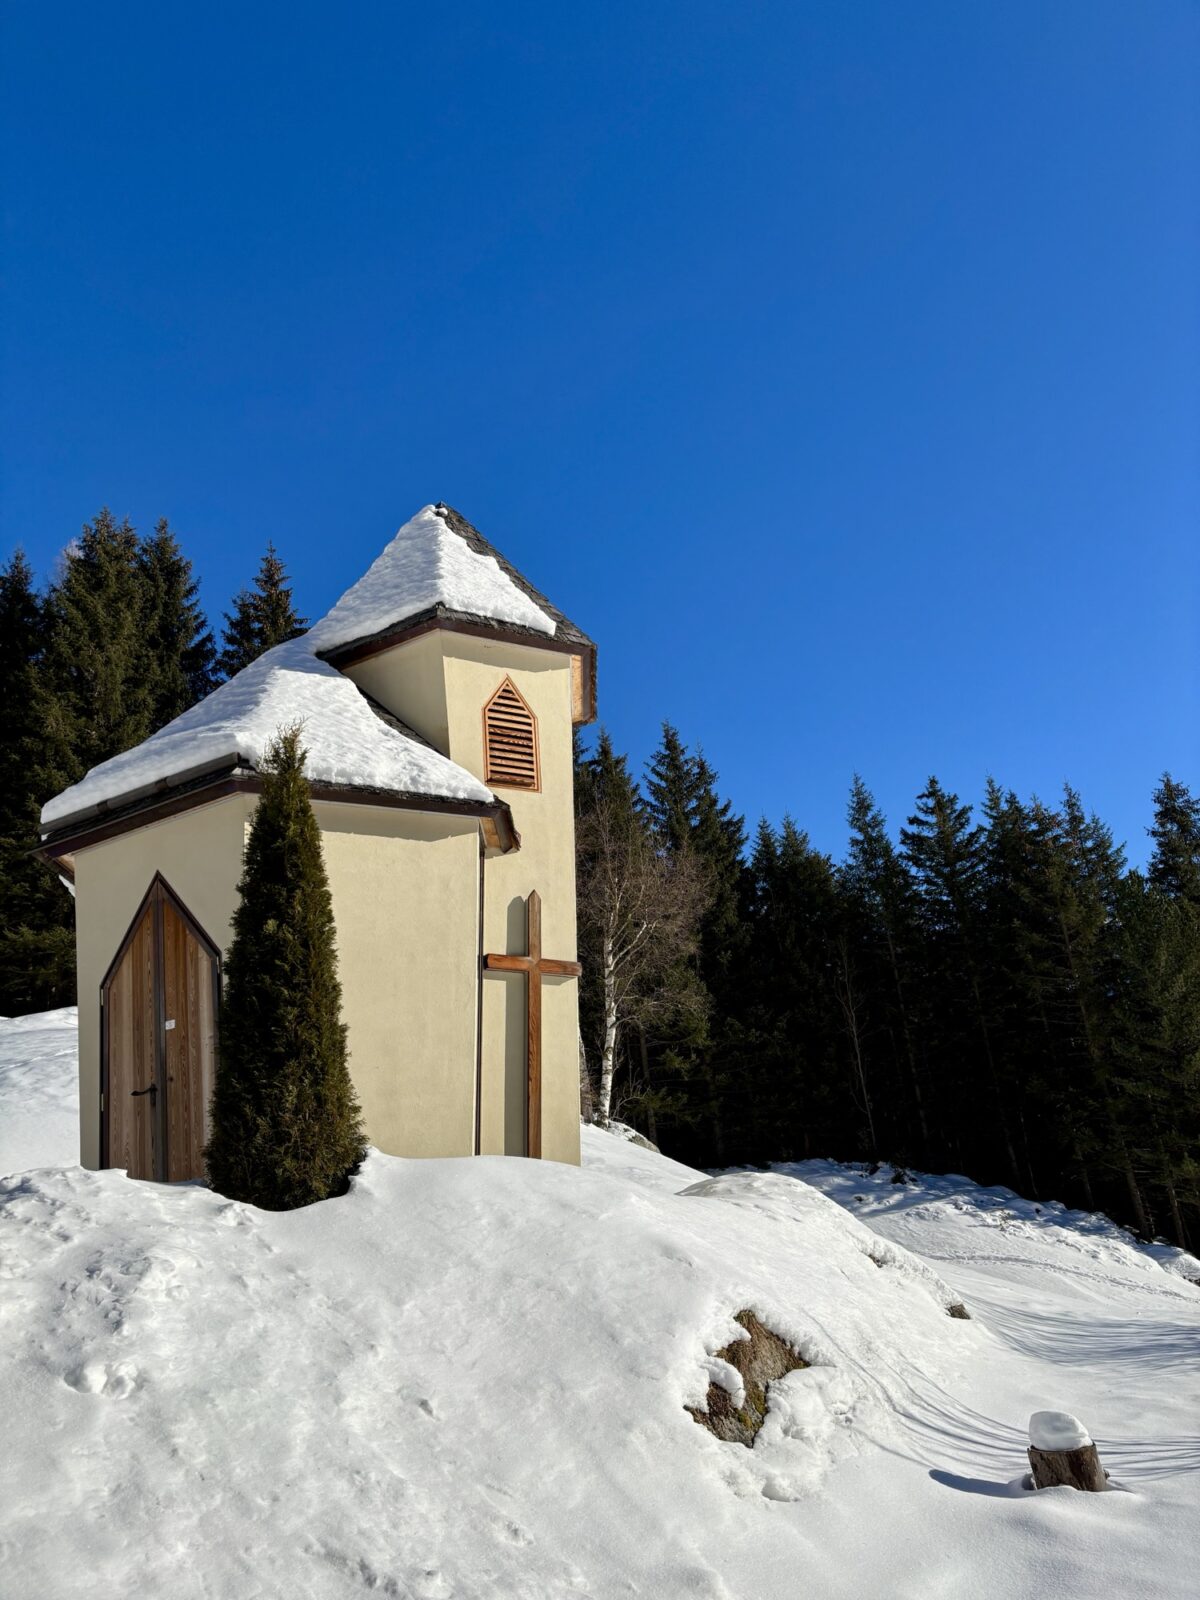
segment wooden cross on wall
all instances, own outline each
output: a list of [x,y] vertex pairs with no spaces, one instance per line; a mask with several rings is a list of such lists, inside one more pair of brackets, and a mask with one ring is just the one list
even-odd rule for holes
[[542,1064],[541,985],[543,976],[579,976],[583,970],[579,962],[542,957],[541,944],[541,900],[537,891],[532,891],[526,899],[527,955],[485,954],[485,970],[525,974],[526,979],[527,1010],[526,1068],[528,1089],[527,1108],[527,1152],[530,1157],[541,1158],[541,1068]]

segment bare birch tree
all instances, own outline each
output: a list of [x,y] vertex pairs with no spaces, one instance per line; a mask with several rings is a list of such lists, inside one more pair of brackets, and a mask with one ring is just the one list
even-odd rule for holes
[[655,1017],[670,1015],[684,1000],[669,978],[695,951],[699,921],[708,897],[706,876],[698,860],[688,851],[667,852],[657,848],[636,808],[636,790],[606,743],[598,760],[614,762],[609,774],[618,781],[590,783],[578,820],[578,906],[584,945],[594,951],[602,1005],[602,1037],[595,1120],[606,1126],[611,1116],[613,1082],[623,1031],[635,1020],[643,1027]]

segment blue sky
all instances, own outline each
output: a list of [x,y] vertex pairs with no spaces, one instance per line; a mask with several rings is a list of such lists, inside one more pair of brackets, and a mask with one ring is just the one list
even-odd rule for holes
[[8,6],[0,39],[4,227],[0,492],[4,554],[22,542],[40,570],[103,502],[144,526],[166,513],[195,560],[209,611],[219,612],[273,537],[311,615],[329,606],[416,507],[442,497],[461,509],[601,644],[601,713],[618,743],[641,761],[666,716],[703,747],[748,818],[791,811],[822,849],[842,853],[846,790],[859,769],[897,825],[929,773],[976,799],[986,776],[1050,797],[1068,777],[1142,858],[1151,789],[1164,767],[1196,785],[1200,590],[1200,8],[1192,4],[692,4]]

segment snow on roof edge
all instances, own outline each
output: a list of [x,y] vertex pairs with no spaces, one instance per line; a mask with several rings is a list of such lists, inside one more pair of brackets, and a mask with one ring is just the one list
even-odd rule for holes
[[506,573],[495,556],[474,549],[447,521],[439,507],[429,503],[403,525],[369,568],[305,634],[268,652],[147,740],[99,765],[47,802],[40,815],[44,834],[111,804],[179,785],[198,772],[219,767],[225,761],[259,767],[270,739],[280,727],[299,720],[307,727],[307,775],[313,782],[483,803],[496,801],[490,789],[448,757],[380,719],[351,680],[322,658],[327,653],[439,605],[554,636],[558,624]]
[[438,506],[429,503],[403,525],[359,580],[348,588],[325,616],[310,630],[316,652],[330,652],[395,626],[436,606],[519,626],[553,638],[558,624],[503,569],[495,556],[475,550],[449,524]]
[[351,679],[312,654],[311,633],[274,648],[142,743],[93,768],[84,778],[47,802],[40,815],[44,834],[103,805],[151,791],[159,785],[176,788],[193,774],[228,763],[260,768],[268,746],[280,728],[299,722],[307,752],[306,773],[311,782],[434,798],[494,804],[493,792],[465,768],[380,718]]

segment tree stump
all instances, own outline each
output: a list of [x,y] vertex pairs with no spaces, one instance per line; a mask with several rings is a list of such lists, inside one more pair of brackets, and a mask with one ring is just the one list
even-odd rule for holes
[[1068,1485],[1084,1491],[1097,1492],[1106,1489],[1106,1476],[1094,1443],[1074,1450],[1064,1451],[1044,1451],[1030,1445],[1028,1452],[1035,1489],[1059,1485]]
[[1096,1447],[1083,1425],[1067,1412],[1036,1412],[1030,1419],[1028,1454],[1035,1488],[1065,1485],[1087,1492],[1101,1492],[1107,1487],[1107,1475],[1101,1464]]

